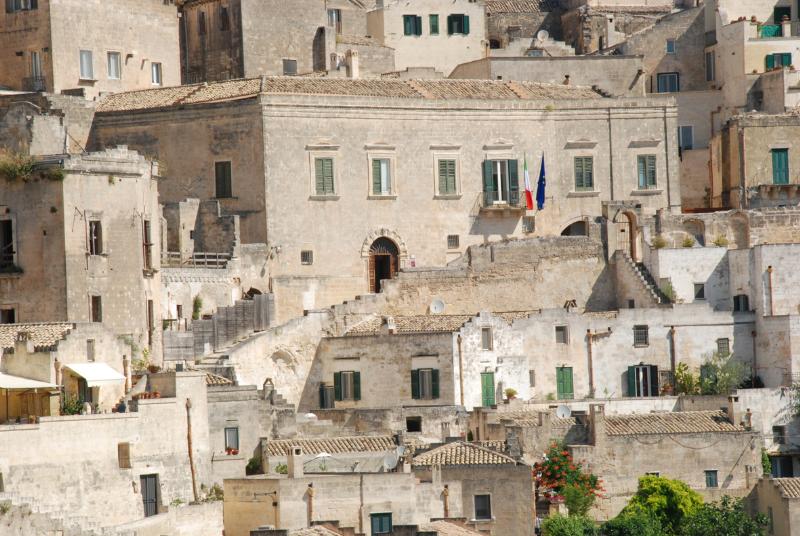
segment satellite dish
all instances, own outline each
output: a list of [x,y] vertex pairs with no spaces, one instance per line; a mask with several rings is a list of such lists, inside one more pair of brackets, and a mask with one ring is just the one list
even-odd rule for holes
[[545,41],[549,38],[550,34],[547,30],[541,29],[543,30],[538,31],[536,36],[538,41]]
[[559,405],[556,411],[556,416],[559,418],[569,418],[571,415],[571,410],[569,406],[563,405]]
[[395,452],[390,452],[383,458],[383,463],[384,471],[388,471],[392,470],[397,467],[399,460],[399,455]]
[[444,312],[445,308],[445,304],[442,299],[436,298],[431,303],[429,306],[429,312],[432,314],[440,314]]

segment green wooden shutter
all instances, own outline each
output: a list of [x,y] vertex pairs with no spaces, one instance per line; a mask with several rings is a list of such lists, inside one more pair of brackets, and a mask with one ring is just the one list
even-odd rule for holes
[[658,396],[659,392],[658,391],[658,367],[653,365],[649,366],[650,378],[650,396]]
[[483,164],[484,188],[484,192],[495,192],[497,191],[493,182],[493,171],[492,166],[493,162],[490,160],[485,160]]
[[781,63],[782,65],[787,67],[791,65],[792,63],[792,54],[790,53],[782,53],[781,56]]
[[519,192],[518,164],[518,160],[508,160],[509,184],[509,190],[512,192]]
[[361,400],[361,391],[360,372],[355,371],[357,372],[353,372],[353,384],[354,400]]
[[440,396],[440,374],[438,369],[432,369],[431,374],[432,399],[438,399]]
[[422,35],[422,17],[420,16],[416,16],[415,19],[415,35],[420,36]]
[[323,160],[324,186],[324,194],[334,194],[334,163],[332,158],[327,158]]
[[584,184],[584,188],[589,189],[593,189],[593,157],[583,157],[584,165],[583,163],[584,171],[583,180]]
[[412,35],[414,30],[413,25],[413,16],[409,15],[404,15],[403,17],[404,31],[404,35],[408,36]]
[[334,372],[334,397],[335,401],[342,401],[342,389],[341,372]]
[[324,193],[324,182],[323,163],[323,159],[317,158],[315,161],[315,183],[316,193],[319,195]]
[[418,369],[413,369],[415,370],[411,370],[411,389],[412,399],[420,399],[420,374]]
[[456,176],[456,160],[447,160],[447,192],[453,194],[457,193]]
[[573,371],[571,367],[567,367],[563,369],[564,371],[564,377],[565,397],[570,399],[574,398],[573,375]]
[[325,409],[325,386],[324,384],[320,384],[319,389],[319,405],[320,409]]
[[580,157],[574,157],[575,190],[579,190],[585,188],[584,181],[584,159]]
[[453,30],[454,23],[453,20],[453,15],[448,15],[447,18],[447,31],[448,35],[452,35],[454,33]]
[[439,194],[445,194],[450,193],[448,189],[448,160],[438,160],[438,171]]
[[773,54],[770,54],[766,56],[766,69],[767,71],[772,70],[775,66],[775,58]]
[[637,156],[638,164],[638,183],[639,189],[644,189],[647,187],[646,168],[646,158],[643,156]]
[[788,154],[788,149],[774,149],[772,152],[773,180],[773,184],[789,184]]
[[647,174],[647,187],[654,187],[657,185],[656,170],[656,157],[652,155],[646,156]]
[[373,186],[373,195],[380,195],[382,191],[381,160],[377,159],[373,159],[372,162]]
[[430,35],[439,35],[439,18],[438,14],[430,14],[429,17]]
[[494,390],[494,374],[490,372],[491,373],[481,373],[481,382],[482,404],[483,407],[489,407],[496,404],[496,398]]
[[464,14],[463,19],[463,31],[462,33],[467,36],[470,32],[470,27],[469,16]]
[[632,397],[636,396],[636,366],[629,366],[627,374],[627,396]]

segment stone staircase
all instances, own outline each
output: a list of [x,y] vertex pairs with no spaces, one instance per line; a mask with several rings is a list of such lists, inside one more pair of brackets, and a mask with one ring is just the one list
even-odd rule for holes
[[614,260],[618,270],[626,272],[617,276],[624,276],[628,280],[633,280],[641,294],[647,297],[653,306],[657,306],[670,305],[672,302],[668,296],[660,289],[652,275],[643,263],[637,263],[632,260],[628,253],[618,249],[614,254]]
[[52,505],[44,504],[32,497],[25,497],[9,492],[0,492],[0,534],[11,536],[109,536],[116,533],[112,528],[103,528],[100,523],[85,516],[75,515],[69,511],[63,509],[63,505]]
[[648,287],[658,298],[659,303],[666,305],[672,303],[671,299],[663,292],[646,266],[642,263],[635,263],[635,267],[640,276],[643,278]]

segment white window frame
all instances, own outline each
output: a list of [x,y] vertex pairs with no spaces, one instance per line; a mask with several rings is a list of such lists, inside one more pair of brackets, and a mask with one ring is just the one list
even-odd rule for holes
[[[112,51],[107,51],[107,75],[109,80],[121,80],[122,74],[122,57],[120,52]],[[113,75],[112,70],[112,58],[116,58],[116,67],[117,69],[116,76]]]
[[31,64],[31,76],[35,79],[39,78],[43,78],[42,53],[38,51],[31,51]]
[[[461,161],[459,151],[437,151],[433,153],[433,169],[434,199],[458,199],[462,196],[461,183]],[[439,160],[455,160],[455,193],[441,193],[439,190]]]
[[[335,200],[339,199],[340,171],[339,145],[317,145],[315,146],[307,146],[306,148],[308,155],[308,183],[309,199],[316,200]],[[316,165],[315,163],[317,158],[329,158],[333,160],[333,179],[334,181],[332,194],[318,194],[316,190]]]
[[[368,199],[396,199],[398,194],[396,164],[396,154],[393,148],[386,148],[381,150],[368,150],[367,154],[368,176]],[[384,160],[388,161],[388,179],[389,186],[387,192],[382,189],[381,193],[374,193],[373,188],[373,160]],[[334,175],[337,173],[334,169]]]
[[[86,49],[80,49],[79,54],[79,76],[80,80],[95,81],[94,74],[93,55],[93,51]],[[88,72],[84,72],[84,68],[85,64],[88,68]],[[88,63],[85,63],[84,58],[88,56]]]
[[163,86],[163,67],[161,62],[151,62],[151,85],[156,86]]
[[[481,326],[481,351],[494,351],[494,335],[492,326]],[[488,344],[485,345],[484,334],[488,332]]]

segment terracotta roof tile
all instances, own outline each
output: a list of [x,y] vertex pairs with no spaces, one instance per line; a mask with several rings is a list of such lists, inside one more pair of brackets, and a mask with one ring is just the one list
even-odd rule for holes
[[341,536],[341,533],[333,531],[325,527],[319,526],[311,527],[293,530],[288,533],[289,536]]
[[221,385],[233,385],[233,381],[220,375],[215,374],[207,371],[206,376],[206,385],[220,386]]
[[267,440],[267,448],[269,456],[286,456],[291,447],[301,447],[304,454],[315,455],[323,452],[331,454],[371,452],[382,452],[395,450],[397,446],[393,437],[386,435],[384,436],[360,436],[308,439],[303,438],[272,440]]
[[413,465],[418,466],[475,465],[496,465],[517,464],[514,459],[488,448],[483,447],[476,444],[459,441],[455,441],[432,449],[417,455],[413,460]]
[[732,423],[724,411],[688,411],[684,412],[657,413],[605,416],[607,434],[612,436],[631,435],[667,434],[682,434],[714,432],[719,433],[741,432],[746,431],[744,427]]
[[486,13],[490,15],[500,13],[531,13],[550,12],[558,9],[558,4],[557,0],[486,0]]
[[788,498],[796,499],[800,498],[800,478],[776,478],[771,480],[779,489],[783,497]]
[[32,341],[35,350],[48,350],[57,346],[59,341],[63,340],[74,327],[73,323],[31,323],[27,324],[6,324],[0,325],[0,347],[4,350],[13,349],[19,333],[27,333],[30,341]]
[[485,536],[485,533],[475,531],[471,529],[454,523],[449,521],[441,520],[423,524],[419,526],[419,531],[436,532],[438,536]]
[[295,77],[271,77],[234,80],[109,94],[101,99],[97,107],[97,113],[144,110],[249,98],[254,98],[260,94],[290,94],[301,95],[379,97],[439,100],[467,99],[500,100],[602,99],[601,95],[587,87],[558,85],[533,82],[517,82],[482,80],[448,80],[355,79],[299,76]]

